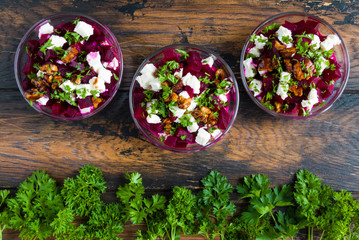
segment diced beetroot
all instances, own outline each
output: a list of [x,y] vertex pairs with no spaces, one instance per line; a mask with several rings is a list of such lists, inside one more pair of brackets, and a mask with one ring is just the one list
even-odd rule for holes
[[39,46],[39,41],[35,40],[29,40],[27,43],[27,50],[29,54],[32,53],[36,52],[39,49],[37,49]]
[[191,98],[194,97],[193,89],[189,86],[185,86],[184,88],[186,92],[187,91],[188,94]]
[[110,47],[103,47],[104,49],[104,54],[105,55],[101,56],[101,59],[102,61],[111,62],[115,56],[115,54],[112,48]]
[[146,96],[143,92],[143,90],[138,88],[136,88],[133,92],[134,105],[135,104],[141,104],[139,103],[144,102],[144,100]]
[[23,81],[22,84],[22,89],[25,91],[31,88],[32,88],[31,80],[30,79],[26,77]]
[[184,67],[184,69],[183,74],[185,75],[189,72],[193,75],[195,75],[201,71],[202,67],[201,57],[200,56],[198,52],[191,51],[190,53],[189,51],[189,56],[187,59],[187,61],[188,65]]
[[84,99],[78,99],[78,105],[81,109],[93,106],[92,97],[90,96],[88,96]]
[[307,34],[314,34],[319,35],[319,31],[318,30],[319,26],[319,22],[310,20],[307,20],[305,24],[302,25],[302,31],[306,33]]
[[292,32],[295,32],[297,28],[297,24],[296,23],[288,22],[290,21],[285,21],[285,22],[282,26],[288,29]]
[[78,60],[73,60],[69,63],[69,67],[70,66],[76,69],[76,70],[83,71],[85,68],[85,64],[81,62],[76,61]]
[[168,136],[164,142],[164,144],[165,144],[170,147],[175,147],[177,142],[177,138],[173,136]]
[[273,86],[272,82],[273,78],[270,74],[266,74],[267,77],[263,77],[263,82],[262,80],[263,84],[262,83],[264,91],[265,92],[269,92],[273,91]]
[[32,58],[36,61],[42,61],[40,60],[44,59],[45,56],[43,52],[39,50],[38,52],[37,50],[36,56],[35,56]]
[[329,96],[333,94],[333,92],[329,85],[322,81],[319,81],[317,84],[318,91],[317,91],[319,96],[323,99],[325,99],[329,97]]
[[210,84],[204,84],[206,83],[202,82],[200,84],[200,93],[201,93],[206,90],[209,85]]
[[76,108],[72,106],[68,106],[64,112],[64,115],[67,117],[73,118],[75,116],[79,113],[79,110]]
[[51,107],[52,111],[52,114],[58,116],[62,114],[63,110],[63,104],[61,103],[56,103],[58,102],[54,103]]
[[85,43],[84,48],[85,51],[88,52],[96,52],[101,50],[101,45],[100,45],[96,42],[92,41],[94,42],[89,42]]
[[49,61],[51,59],[56,59],[57,57],[57,55],[54,50],[50,49],[49,48],[46,52],[45,59],[45,61]]
[[95,76],[97,76],[97,73],[95,71],[91,70],[88,74],[84,75],[84,76],[81,80],[81,82],[85,84],[89,83],[89,80]]
[[62,32],[70,31],[73,32],[75,27],[75,25],[71,22],[66,22],[68,23],[64,23],[57,26],[56,29],[60,30]]
[[144,116],[143,115],[144,111],[145,112],[144,108],[140,107],[142,106],[138,106],[134,108],[134,116],[139,122],[143,122],[146,121]]
[[176,60],[174,61],[179,62],[180,62],[180,54],[176,52],[174,48],[169,48],[165,50],[164,49],[163,54],[165,62],[168,61]]
[[27,63],[26,61],[26,63],[22,71],[23,71],[24,74],[27,75],[31,73],[32,71],[33,63],[32,59],[29,59]]
[[179,138],[183,136],[186,136],[185,140],[182,141],[185,141],[187,143],[194,143],[195,141],[195,137],[197,136],[193,133],[191,133],[186,129],[182,127],[181,127],[179,128],[178,128],[175,134],[175,136]]
[[215,71],[207,64],[202,66],[202,71],[201,69],[202,74],[204,74],[203,78],[204,77],[206,76],[206,73],[210,75],[208,78],[213,79],[215,78]]
[[222,109],[224,108],[220,109],[219,114],[218,127],[223,130],[227,128],[229,124],[230,120],[230,116],[228,112],[224,109]]

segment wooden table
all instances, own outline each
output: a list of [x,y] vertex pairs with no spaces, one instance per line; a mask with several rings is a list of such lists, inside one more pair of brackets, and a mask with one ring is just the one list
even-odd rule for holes
[[[295,173],[300,169],[305,168],[320,176],[325,184],[331,185],[335,190],[346,189],[354,193],[359,194],[359,42],[359,2],[289,1],[258,0],[250,1],[167,1],[162,0],[124,1],[87,1],[71,0],[59,1],[3,0],[0,4],[0,53],[1,70],[0,83],[0,101],[2,105],[0,112],[0,189],[14,189],[36,169],[44,169],[61,184],[66,177],[75,175],[81,166],[91,163],[102,170],[108,183],[108,199],[114,199],[114,192],[119,184],[124,183],[124,173],[138,171],[142,173],[146,190],[150,192],[167,192],[175,185],[196,189],[200,186],[199,181],[214,168],[227,176],[233,185],[244,176],[257,173],[267,174],[274,185],[291,183]],[[154,146],[141,134],[132,121],[128,105],[128,89],[135,71],[147,55],[164,46],[178,42],[197,44],[210,48],[222,56],[233,69],[240,87],[240,108],[235,124],[224,138],[214,146],[201,152],[186,154],[171,153]],[[350,78],[344,93],[331,109],[317,117],[303,121],[277,119],[260,110],[249,98],[242,85],[239,68],[239,60],[242,46],[253,28],[272,15],[290,11],[308,12],[322,18],[334,26],[344,39],[350,54],[351,68]],[[77,121],[59,121],[40,115],[25,102],[16,85],[13,70],[13,62],[16,48],[21,38],[32,25],[45,16],[68,11],[85,13],[100,20],[112,30],[121,45],[124,57],[124,74],[120,90],[110,104],[100,113],[88,119]],[[123,233],[124,239],[132,239],[136,230],[133,226]],[[17,239],[17,232],[6,232],[4,239]]]

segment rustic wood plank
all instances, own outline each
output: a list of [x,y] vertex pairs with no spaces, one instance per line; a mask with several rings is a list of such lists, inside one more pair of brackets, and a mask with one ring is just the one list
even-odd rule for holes
[[143,174],[145,186],[150,189],[168,189],[175,185],[185,186],[194,188],[198,187],[198,181],[212,169],[217,169],[228,177],[233,185],[242,176],[260,172],[268,175],[274,184],[284,184],[290,182],[296,172],[302,168],[307,168],[324,179],[324,183],[332,185],[334,189],[344,188],[350,191],[359,191],[359,167],[358,154],[359,144],[358,137],[359,108],[358,104],[359,94],[344,94],[332,108],[320,116],[304,121],[284,120],[275,118],[261,111],[249,98],[246,94],[242,94],[239,113],[236,122],[228,134],[216,145],[201,152],[186,154],[172,153],[153,146],[136,128],[129,113],[127,92],[120,92],[104,111],[88,119],[76,121],[61,121],[42,116],[29,107],[15,90],[0,94],[0,102],[8,102],[2,109],[0,117],[0,138],[2,143],[0,147],[0,188],[14,188],[37,168],[45,169],[57,180],[62,181],[65,177],[73,176],[82,165],[92,163],[104,171],[110,189],[115,189],[126,171],[138,171]]
[[173,1],[169,2],[158,0],[132,2],[122,1],[64,1],[60,2],[53,0],[44,2],[40,1],[19,1],[9,1],[2,3],[0,10],[0,52],[0,71],[4,74],[0,75],[1,88],[17,88],[13,75],[13,61],[17,45],[22,37],[30,26],[45,16],[61,12],[76,11],[90,15],[102,21],[112,30],[119,40],[124,56],[124,75],[122,89],[128,89],[134,73],[142,61],[151,53],[159,48],[173,43],[184,42],[206,46],[220,54],[231,66],[238,80],[240,80],[239,61],[242,46],[250,33],[260,22],[275,14],[290,11],[304,11],[316,15],[333,24],[345,40],[349,51],[351,62],[351,77],[346,90],[359,90],[359,50],[356,37],[359,33],[359,25],[355,17],[359,8],[357,4],[342,2],[342,9],[338,4],[316,1],[313,7],[310,2],[300,1],[247,1],[241,2],[233,1],[213,2],[209,3],[201,1]]

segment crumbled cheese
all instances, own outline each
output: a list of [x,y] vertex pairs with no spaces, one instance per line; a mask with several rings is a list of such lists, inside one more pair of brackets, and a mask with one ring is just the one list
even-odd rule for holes
[[[286,48],[290,48],[294,46],[293,45],[292,40],[293,42],[292,36],[292,32],[288,29],[282,26],[280,26],[276,33],[278,38],[282,43],[286,45]],[[285,41],[283,40],[288,39],[289,37],[289,41]]]
[[89,52],[91,53],[87,54],[86,59],[90,67],[92,67],[97,74],[101,68],[102,70],[103,66],[101,62],[101,56],[99,52]]
[[205,146],[208,142],[210,140],[211,136],[209,132],[202,128],[201,127],[198,131],[195,141],[199,144],[203,146]]
[[211,134],[213,138],[216,138],[217,137],[222,133],[220,129],[216,128],[218,129],[213,130],[213,132]]
[[249,58],[248,58],[243,62],[245,75],[246,78],[250,78],[255,76],[256,72],[255,66],[253,65],[253,61],[251,57]]
[[49,97],[45,95],[43,96],[36,101],[41,105],[46,105],[49,99]]
[[254,93],[254,97],[258,96],[262,91],[262,81],[256,80],[258,79],[254,79],[250,82],[249,87],[249,89],[253,91]]
[[92,35],[93,35],[94,31],[93,27],[89,24],[83,21],[79,21],[75,27],[74,32],[78,33],[80,35],[84,38],[89,37]]
[[328,35],[326,39],[321,43],[321,48],[323,51],[327,51],[331,49],[336,45],[338,45],[342,42],[341,41],[337,35],[329,34],[331,35]]
[[76,84],[72,82],[69,80],[68,80],[64,82],[59,86],[63,91],[66,91],[66,87],[67,89],[69,86],[70,91],[72,91],[76,90]]
[[[103,92],[105,90],[101,91],[100,91],[101,89],[97,89],[96,86],[98,85],[93,85],[91,82],[92,79],[91,79],[89,84],[80,84],[78,85],[68,80],[64,82],[59,86],[63,91],[68,92],[72,92],[76,91],[85,92],[85,94],[82,94],[77,95],[78,98],[82,99],[84,95],[84,97],[90,96],[92,95],[91,92],[93,90],[99,90],[100,92]],[[96,96],[99,96],[99,93],[97,93]],[[96,78],[95,76],[93,79]],[[69,91],[65,90],[68,89]]]
[[111,78],[113,74],[112,73],[110,70],[104,68],[100,68],[98,73],[98,77],[102,79],[107,83],[111,83]]
[[206,65],[207,63],[211,68],[213,66],[215,58],[214,60],[213,56],[209,56],[208,58],[204,59],[200,62],[202,62],[202,65]]
[[51,46],[47,48],[49,49],[53,49],[55,47],[61,47],[67,42],[65,38],[59,36],[53,35],[52,35],[49,40],[51,40]]
[[197,104],[193,98],[191,101],[191,102],[190,106],[186,109],[191,112],[192,111],[196,108]]
[[158,115],[154,114],[149,114],[146,118],[146,120],[148,123],[155,124],[161,123],[161,119]]
[[183,68],[180,68],[179,72],[177,69],[176,72],[175,71],[174,76],[179,76],[177,77],[182,78],[183,74]]
[[91,107],[83,108],[78,107],[81,113],[82,114],[86,114],[90,112],[91,112],[94,107],[93,106],[89,106]]
[[45,76],[43,75],[47,73],[40,70],[38,70],[37,75],[36,73],[37,77]]
[[181,118],[184,114],[186,111],[186,109],[182,109],[177,106],[171,106],[170,109],[171,112],[173,113],[174,117]]
[[139,75],[136,79],[142,88],[149,90],[152,90],[157,92],[161,90],[161,83],[159,79],[157,78],[155,78],[154,74],[157,68],[152,64],[146,64],[142,70],[140,71],[141,75]]
[[190,98],[190,97],[187,91],[184,91],[180,93],[179,96],[181,96],[186,99]]
[[90,84],[93,90],[97,90],[101,93],[106,91],[105,82],[103,79],[96,77],[94,77],[89,80],[89,84]]
[[220,94],[218,97],[220,100],[221,101],[225,102],[225,104],[228,100],[226,94]]
[[288,83],[291,78],[291,74],[287,72],[282,72],[280,76],[280,81],[278,85],[278,87],[276,92],[277,96],[278,94],[284,101],[288,96],[287,92],[288,94],[289,87]]
[[262,76],[268,72],[269,71],[259,71],[257,72],[261,75],[259,76]]
[[326,59],[322,56],[319,57],[319,58],[315,60],[315,66],[319,66],[320,68],[316,70],[319,72],[320,76],[324,70],[328,68],[329,68],[330,64],[330,61]]
[[[148,114],[152,114],[152,105],[155,104],[156,104],[157,100],[158,99],[152,99],[151,101],[146,103],[146,109]],[[156,110],[155,108],[154,114],[157,114],[158,112],[157,108]]]
[[118,70],[117,69],[119,66],[119,62],[115,56],[111,62],[106,62],[102,65],[106,68],[110,68],[114,70]]
[[309,93],[308,96],[308,100],[302,100],[301,104],[303,108],[304,107],[305,107],[309,109],[310,110],[311,110],[313,106],[319,102],[317,91],[315,88],[312,88]]
[[320,48],[321,42],[319,36],[314,34],[313,37],[314,35],[314,37],[310,44],[314,50],[316,50]]
[[49,34],[53,33],[54,29],[54,28],[51,24],[47,23],[43,25],[39,28],[38,38],[39,37],[40,39],[42,35],[45,34]]
[[199,129],[199,125],[197,123],[195,119],[191,114],[190,116],[190,120],[192,123],[192,125],[191,126],[187,126],[187,130],[192,133],[197,131]]
[[189,86],[193,89],[193,93],[195,94],[199,94],[200,92],[200,82],[197,77],[192,75],[191,73],[187,73],[182,79],[184,86]]
[[256,47],[254,47],[250,49],[249,54],[251,54],[256,57],[259,57],[260,56],[260,52],[258,48]]
[[259,50],[263,49],[266,44],[266,43],[268,39],[268,38],[261,34],[259,36],[255,36],[254,40],[256,48]]

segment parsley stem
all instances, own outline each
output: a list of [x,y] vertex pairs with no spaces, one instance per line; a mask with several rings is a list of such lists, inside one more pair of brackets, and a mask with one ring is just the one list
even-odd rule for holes
[[272,212],[269,213],[271,214],[273,221],[274,219],[275,225],[279,225],[278,224]]
[[320,240],[323,238],[325,230],[324,229],[321,235]]

